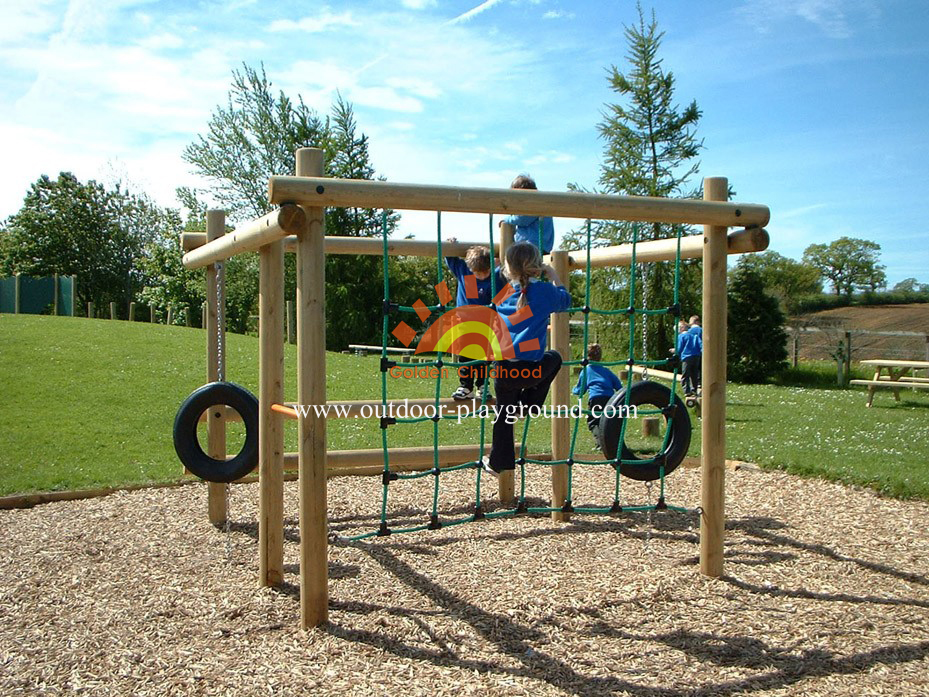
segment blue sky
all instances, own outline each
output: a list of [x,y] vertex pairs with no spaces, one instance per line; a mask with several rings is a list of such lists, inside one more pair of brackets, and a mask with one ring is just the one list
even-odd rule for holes
[[[603,145],[596,132],[603,105],[616,100],[605,79],[610,64],[625,69],[623,26],[637,21],[632,0],[376,0],[332,2],[150,2],[135,0],[5,0],[0,13],[0,127],[7,157],[0,178],[0,219],[16,212],[29,185],[41,175],[71,170],[81,179],[124,180],[173,207],[175,186],[200,184],[180,157],[184,147],[205,131],[212,110],[225,101],[233,69],[263,62],[273,85],[325,114],[338,91],[354,105],[360,128],[370,136],[372,160],[378,172],[392,181],[506,187],[517,172],[529,171],[544,190],[564,190],[569,182],[596,186]],[[661,56],[675,76],[678,104],[696,100],[703,113],[697,134],[705,141],[699,176],[728,176],[739,200],[770,206],[772,249],[798,259],[807,245],[849,235],[879,242],[890,285],[910,276],[929,283],[929,231],[919,213],[929,192],[929,0],[657,0],[651,5],[665,34]],[[443,230],[464,239],[482,239],[488,224],[472,216],[447,216]],[[421,236],[434,234],[433,215],[406,213],[400,231]],[[557,221],[557,233],[567,232],[572,221]]]

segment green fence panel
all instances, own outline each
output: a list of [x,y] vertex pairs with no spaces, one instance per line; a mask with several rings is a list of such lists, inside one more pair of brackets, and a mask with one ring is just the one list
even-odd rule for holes
[[58,295],[58,315],[69,316],[73,316],[74,304],[73,298],[75,290],[74,278],[71,276],[59,276]]
[[20,276],[20,314],[52,314],[54,299],[54,279],[50,277],[38,278]]
[[11,314],[15,312],[15,283],[16,279],[12,277],[0,278],[0,313],[9,313]]

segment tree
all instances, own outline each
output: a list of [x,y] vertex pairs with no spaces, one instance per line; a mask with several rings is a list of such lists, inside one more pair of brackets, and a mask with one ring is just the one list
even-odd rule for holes
[[[358,132],[351,105],[338,96],[330,118],[321,118],[304,103],[300,96],[295,102],[281,91],[276,96],[262,66],[260,71],[244,65],[242,71],[235,71],[227,105],[216,110],[211,118],[207,133],[185,149],[183,158],[212,183],[207,191],[224,207],[231,221],[247,220],[267,213],[272,207],[267,198],[267,181],[271,175],[293,175],[296,149],[303,147],[321,147],[325,152],[327,176],[372,180],[375,175],[369,156],[367,135]],[[341,348],[350,343],[380,342],[382,265],[377,257],[344,257],[328,256],[326,262],[327,290],[327,346],[331,349]],[[385,212],[373,210],[329,208],[326,215],[326,235],[375,236],[381,235]],[[287,296],[292,297],[295,291],[294,259],[288,256],[285,273]],[[399,216],[386,210],[387,232],[392,234]],[[248,281],[254,286],[253,299],[257,305],[257,276]]]
[[842,237],[828,244],[815,244],[808,246],[803,255],[803,261],[818,269],[824,277],[830,281],[837,296],[844,296],[849,301],[855,290],[864,290],[874,292],[886,286],[885,266],[879,263],[880,245],[870,240]]
[[[611,194],[654,196],[694,196],[698,193],[686,186],[699,167],[697,157],[703,143],[694,134],[701,114],[695,100],[681,110],[674,103],[674,75],[663,68],[658,55],[663,35],[653,14],[647,23],[639,4],[637,25],[625,27],[629,71],[623,74],[615,65],[608,70],[609,87],[624,99],[624,103],[607,104],[598,131],[605,144],[598,191]],[[640,308],[645,297],[650,309],[671,306],[674,299],[673,279],[675,264],[671,263],[648,263],[639,270],[636,299]],[[595,223],[596,245],[629,243],[635,235],[642,241],[676,236],[677,226],[659,224]],[[597,271],[592,297],[609,307],[623,307],[629,304],[630,275],[626,268]],[[649,318],[646,336],[650,356],[663,356],[674,344],[675,332],[671,322]],[[695,311],[698,306],[700,275],[698,262],[682,262],[681,306]],[[566,242],[578,249],[586,246],[586,230],[567,235]],[[684,228],[683,234],[691,234],[692,230]],[[621,328],[626,322],[615,322]]]
[[72,173],[62,172],[55,181],[44,175],[31,186],[20,210],[5,222],[2,269],[7,274],[49,275],[55,273],[78,276],[78,298],[80,303],[94,302],[97,307],[103,307],[111,301],[126,308],[144,282],[137,265],[147,246],[157,235],[179,232],[180,222],[176,212],[159,208],[144,195],[132,195],[118,185],[111,191],[93,180],[83,185]]
[[730,281],[728,291],[728,341],[727,345],[728,375],[733,381],[752,382],[762,382],[777,375],[787,367],[786,333],[784,327],[785,319],[776,298],[766,293],[761,276],[753,268],[737,267]]
[[761,253],[742,255],[738,261],[736,268],[752,269],[759,274],[766,290],[774,295],[782,303],[782,308],[789,312],[794,312],[798,301],[804,296],[822,293],[821,275],[819,270],[810,264],[796,261],[769,250]]
[[929,292],[929,284],[919,283],[916,278],[911,277],[903,280],[894,285],[892,290],[895,291],[907,293],[924,293]]

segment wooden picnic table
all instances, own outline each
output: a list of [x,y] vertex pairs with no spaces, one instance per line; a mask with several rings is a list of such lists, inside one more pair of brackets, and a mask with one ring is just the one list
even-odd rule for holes
[[872,406],[873,397],[876,390],[886,388],[892,389],[896,401],[900,401],[899,393],[902,388],[923,389],[929,389],[929,376],[922,376],[913,374],[917,371],[929,371],[929,361],[885,359],[867,359],[860,362],[861,364],[874,367],[875,371],[873,378],[869,380],[851,380],[849,384],[868,386],[868,394],[867,407]]

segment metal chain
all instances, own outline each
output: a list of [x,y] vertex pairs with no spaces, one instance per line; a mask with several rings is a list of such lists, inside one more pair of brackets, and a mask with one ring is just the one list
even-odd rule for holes
[[645,482],[646,486],[646,497],[648,508],[647,507],[646,522],[647,524],[643,547],[643,552],[648,552],[649,550],[652,537],[653,513],[653,509],[651,504],[652,496],[653,482],[650,480]]
[[220,262],[215,263],[216,289],[216,321],[217,343],[217,377],[218,381],[224,381],[225,375],[225,352],[224,348],[225,340],[223,328],[224,320],[224,264]]
[[[643,313],[642,330],[643,360],[648,361],[648,315]],[[648,310],[648,266],[642,265],[642,286],[643,310]],[[642,375],[643,381],[648,379],[648,366],[644,364]]]

